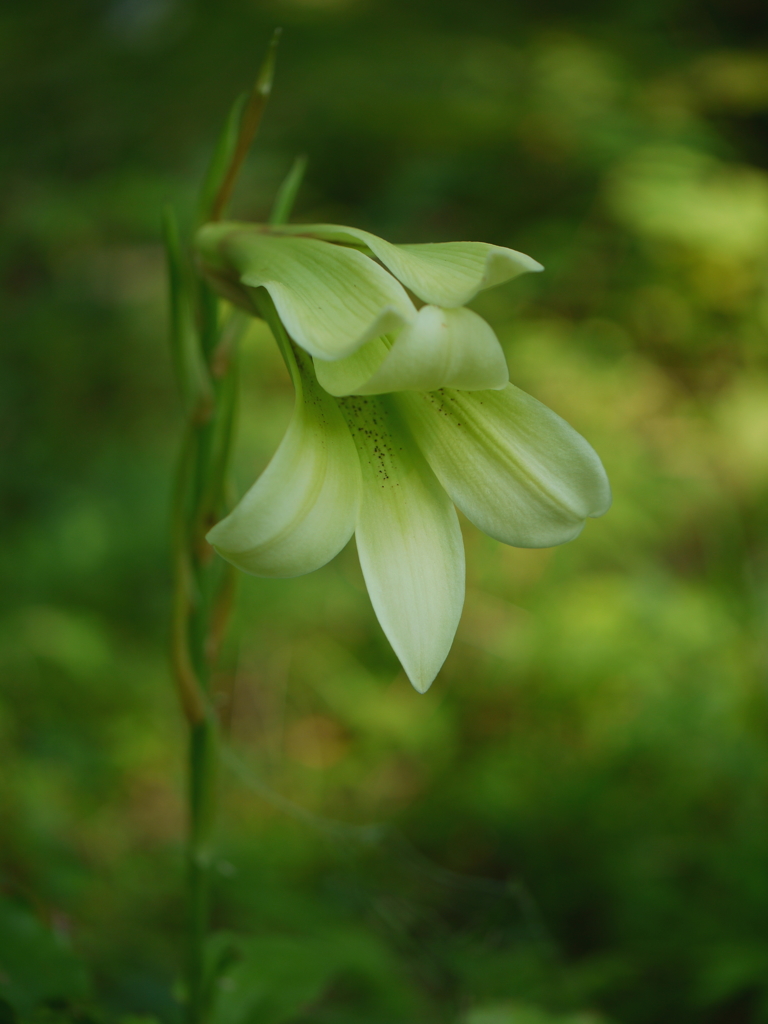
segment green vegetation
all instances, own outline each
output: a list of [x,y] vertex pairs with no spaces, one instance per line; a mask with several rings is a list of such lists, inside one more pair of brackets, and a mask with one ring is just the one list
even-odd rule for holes
[[[231,99],[251,83],[274,25],[284,26],[274,96],[234,196],[233,213],[261,221],[297,154],[309,157],[294,219],[356,225],[397,241],[485,240],[528,252],[547,267],[473,301],[504,342],[513,381],[563,415],[601,453],[614,488],[614,508],[567,547],[544,551],[505,549],[467,525],[468,598],[457,641],[443,671],[425,697],[413,692],[375,622],[352,548],[314,575],[288,581],[239,579],[235,623],[214,684],[233,753],[222,768],[210,968],[219,1024],[754,1024],[768,1020],[768,108],[766,12],[748,0],[548,4],[461,0],[7,0],[0,15],[3,61],[2,395],[4,520],[0,606],[0,1022],[176,1022],[183,949],[184,734],[169,673],[170,492],[183,421],[168,352],[161,214],[167,202],[191,225],[197,190]],[[241,491],[267,462],[291,415],[291,384],[265,327],[255,323],[244,340],[236,475]]]

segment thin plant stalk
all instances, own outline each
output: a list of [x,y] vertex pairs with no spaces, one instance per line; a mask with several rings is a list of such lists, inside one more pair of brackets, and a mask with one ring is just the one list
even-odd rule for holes
[[[170,301],[170,331],[173,359],[185,411],[185,423],[176,479],[172,526],[174,585],[171,641],[174,675],[188,729],[186,880],[187,923],[184,987],[187,1024],[206,1024],[212,1010],[213,978],[205,959],[210,923],[210,870],[212,861],[220,735],[212,675],[233,600],[235,569],[216,557],[204,538],[212,525],[226,514],[230,505],[229,467],[237,405],[237,349],[250,318],[235,309],[222,317],[222,305],[185,256],[172,212],[167,212],[165,225]],[[220,139],[198,203],[201,221],[223,217],[238,174],[257,129],[271,88],[279,32],[275,33],[251,96],[240,98],[235,104]],[[281,223],[288,219],[303,173],[306,160],[298,158],[280,190],[269,222]],[[290,345],[270,303],[263,309],[282,349]]]
[[[233,571],[215,557],[204,537],[211,525],[227,511],[227,480],[236,405],[236,351],[238,338],[248,319],[236,312],[220,324],[219,303],[203,292],[208,286],[199,283],[195,295],[190,286],[174,295],[174,280],[185,282],[174,222],[169,216],[166,228],[171,284],[172,334],[186,408],[186,421],[177,474],[173,521],[174,587],[172,630],[172,657],[174,672],[188,728],[188,817],[186,858],[187,918],[187,942],[185,970],[185,995],[188,1024],[203,1024],[209,1011],[205,951],[209,922],[209,882],[215,812],[218,727],[211,675],[231,602]],[[196,305],[197,318],[188,316],[183,304]]]

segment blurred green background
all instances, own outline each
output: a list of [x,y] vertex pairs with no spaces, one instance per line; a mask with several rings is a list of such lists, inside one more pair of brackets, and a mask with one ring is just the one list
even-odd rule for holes
[[[0,606],[0,1014],[25,1019],[179,1019],[173,988],[180,964],[184,737],[167,668],[169,487],[182,422],[167,353],[160,210],[170,201],[187,221],[219,126],[234,96],[251,82],[274,25],[285,28],[272,103],[234,201],[238,216],[261,219],[296,153],[310,157],[295,219],[355,224],[399,242],[482,239],[531,253],[547,271],[482,294],[474,304],[504,340],[513,380],[567,418],[601,453],[614,487],[614,508],[568,547],[535,552],[504,548],[467,526],[468,592],[464,618],[447,664],[426,697],[411,691],[373,616],[352,547],[316,575],[282,582],[241,578],[235,625],[217,684],[226,730],[252,778],[224,769],[214,916],[222,954],[232,931],[248,936],[220,991],[220,1024],[689,1024],[768,1022],[768,10],[760,0],[332,0],[8,0],[0,8],[2,101],[1,198],[3,517]],[[237,475],[243,490],[270,458],[291,413],[292,392],[268,333],[257,324],[246,340]]]

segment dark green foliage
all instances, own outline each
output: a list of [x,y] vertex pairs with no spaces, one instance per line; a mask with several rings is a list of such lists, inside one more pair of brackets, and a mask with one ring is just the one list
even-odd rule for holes
[[0,1010],[4,1022],[24,1021],[73,1020],[84,1024],[88,1017],[83,1008],[91,993],[85,966],[74,955],[60,925],[59,932],[45,925],[23,906],[4,899],[0,904],[0,983],[2,994]]
[[[160,218],[171,203],[185,231],[196,220],[196,194],[231,102],[250,85],[275,24],[284,27],[275,90],[231,207],[235,216],[264,220],[296,155],[309,156],[294,219],[357,224],[399,242],[478,238],[527,251],[547,270],[483,295],[475,303],[505,342],[513,380],[571,421],[603,455],[615,492],[614,509],[557,552],[506,550],[467,527],[469,591],[455,651],[426,697],[411,692],[369,609],[353,550],[304,580],[241,580],[236,627],[216,684],[229,738],[250,769],[222,774],[223,805],[210,962],[220,1024],[598,1024],[758,1024],[768,1020],[768,361],[768,15],[758,0],[650,0],[534,3],[480,0],[5,0],[0,17],[3,52],[1,277],[4,319],[0,389],[4,536],[0,557],[0,883],[0,1024],[177,1021],[182,939],[183,738],[168,671],[170,477],[183,421],[168,349]],[[256,324],[244,342],[238,480],[247,487],[275,449],[291,411],[290,385],[267,330]]]

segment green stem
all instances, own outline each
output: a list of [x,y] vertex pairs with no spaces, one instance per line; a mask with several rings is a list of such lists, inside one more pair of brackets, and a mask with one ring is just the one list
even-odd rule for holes
[[176,660],[187,668],[200,698],[197,704],[185,703],[189,732],[188,768],[187,899],[188,925],[186,967],[187,1024],[204,1024],[209,1015],[212,990],[208,983],[205,954],[209,923],[209,897],[213,831],[215,822],[218,751],[218,722],[212,697],[212,672],[232,601],[233,569],[216,556],[204,538],[211,525],[225,514],[227,508],[228,470],[234,430],[237,391],[236,356],[239,340],[249,320],[236,311],[222,322],[216,301],[203,281],[199,284],[200,342],[211,387],[210,401],[191,409],[186,442],[182,451],[175,519],[178,609],[174,642],[185,656]]
[[187,1024],[204,1024],[208,1011],[208,994],[206,990],[205,949],[209,922],[211,839],[215,805],[215,782],[217,755],[217,740],[215,723],[210,718],[189,727],[189,781],[188,802],[189,808],[187,860],[188,923],[187,980]]
[[[182,706],[188,725],[188,814],[186,848],[187,930],[185,977],[187,1024],[208,1024],[213,993],[205,961],[210,912],[210,875],[215,812],[219,730],[211,689],[211,674],[232,601],[233,569],[216,558],[204,539],[209,527],[226,513],[228,502],[228,470],[237,403],[236,350],[248,319],[236,312],[222,325],[219,300],[205,281],[194,277],[191,262],[183,253],[175,218],[169,209],[164,222],[169,275],[170,331],[174,362],[187,414],[185,437],[180,456],[173,515],[174,593],[172,628],[172,661]],[[259,125],[271,89],[279,30],[276,31],[250,98],[237,102],[224,130],[198,205],[202,219],[218,219],[224,214],[238,173]],[[294,165],[280,191],[270,222],[279,223],[288,218],[307,163],[302,157]],[[290,341],[266,292],[263,301],[265,312],[298,390],[300,382]]]
[[236,393],[235,354],[244,320],[230,318],[222,328],[216,303],[203,282],[199,287],[198,345],[209,387],[189,408],[187,425],[179,461],[173,519],[175,589],[172,640],[174,670],[188,726],[188,814],[186,847],[187,929],[185,964],[186,1014],[188,1024],[204,1024],[209,1015],[211,993],[207,984],[205,954],[209,920],[210,869],[215,812],[218,730],[211,690],[211,677],[217,648],[231,600],[231,570],[216,558],[204,539],[209,526],[225,512],[228,465],[233,433]]

